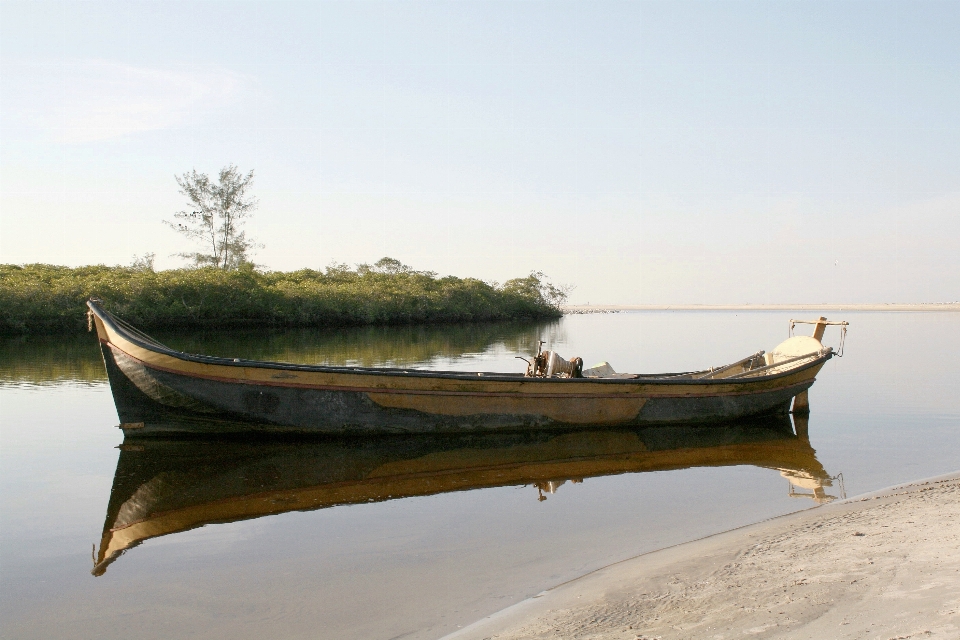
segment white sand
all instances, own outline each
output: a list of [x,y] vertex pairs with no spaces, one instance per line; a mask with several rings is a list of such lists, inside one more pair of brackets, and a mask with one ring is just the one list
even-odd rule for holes
[[455,633],[448,639],[579,639],[768,638],[805,639],[862,638],[895,639],[918,638],[960,638],[960,473],[804,511],[628,560],[559,586]]

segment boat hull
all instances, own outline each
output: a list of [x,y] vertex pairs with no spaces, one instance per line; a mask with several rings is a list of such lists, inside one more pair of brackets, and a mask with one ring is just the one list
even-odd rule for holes
[[[92,307],[110,382],[123,428],[133,436],[164,432],[221,432],[248,421],[246,430],[322,434],[435,433],[577,429],[586,425],[623,427],[716,422],[789,411],[791,399],[809,388],[830,354],[783,374],[743,380],[671,380],[665,376],[630,379],[541,379],[509,374],[438,372],[312,366],[244,361],[181,354],[132,334],[106,313]],[[157,419],[165,412],[201,418],[193,421]],[[234,422],[207,420],[203,417],[228,418]]]

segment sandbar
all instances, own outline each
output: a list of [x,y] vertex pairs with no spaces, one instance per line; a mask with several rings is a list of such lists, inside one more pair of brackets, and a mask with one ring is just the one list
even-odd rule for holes
[[815,304],[806,303],[794,304],[712,304],[632,305],[604,305],[572,304],[563,306],[564,313],[572,314],[617,312],[622,311],[829,311],[892,312],[960,312],[960,302],[945,302],[941,303],[864,303],[838,304],[833,303]]
[[824,505],[629,559],[553,588],[447,636],[446,640],[592,639],[613,640],[768,638],[878,638],[884,640],[915,638],[960,638],[960,472]]

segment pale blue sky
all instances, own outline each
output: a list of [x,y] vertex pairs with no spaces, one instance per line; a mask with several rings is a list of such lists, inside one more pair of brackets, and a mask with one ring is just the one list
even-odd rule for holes
[[500,281],[537,269],[575,288],[572,301],[600,303],[842,302],[945,301],[960,297],[960,2],[830,2],[160,2],[2,2],[0,15],[0,262],[129,263],[133,255],[154,251],[162,268],[182,263],[169,255],[190,247],[159,222],[184,206],[173,176],[191,169],[213,173],[228,162],[256,171],[260,210],[247,228],[266,246],[255,259],[272,270],[372,261],[387,254],[420,269]]

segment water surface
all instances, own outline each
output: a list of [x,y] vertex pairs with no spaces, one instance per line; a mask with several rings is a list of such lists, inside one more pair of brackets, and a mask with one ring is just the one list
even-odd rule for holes
[[[210,637],[434,638],[567,579],[633,555],[816,504],[844,492],[851,495],[960,468],[960,313],[851,313],[846,357],[828,362],[810,393],[812,410],[804,439],[791,423],[741,424],[714,430],[681,429],[395,440],[389,443],[345,441],[124,444],[93,336],[15,339],[0,345],[0,636],[26,638]],[[785,339],[789,312],[645,312],[570,316],[549,325],[488,325],[155,336],[178,349],[228,356],[337,364],[391,364],[439,369],[520,371],[540,336],[565,357],[582,356],[588,365],[606,359],[619,371],[652,372],[692,370],[732,361]],[[131,545],[90,574],[106,542]],[[142,540],[113,541],[111,527],[131,533],[140,521]],[[826,343],[835,345],[838,335],[828,328]]]

